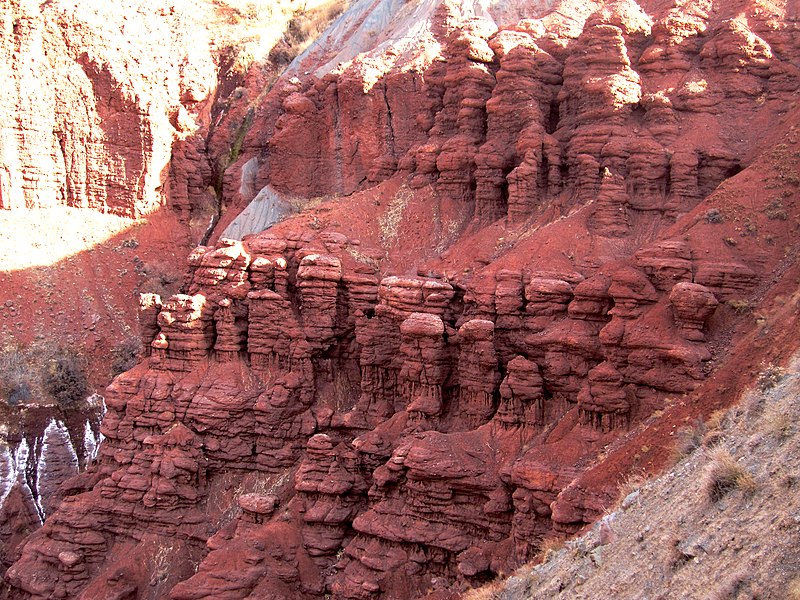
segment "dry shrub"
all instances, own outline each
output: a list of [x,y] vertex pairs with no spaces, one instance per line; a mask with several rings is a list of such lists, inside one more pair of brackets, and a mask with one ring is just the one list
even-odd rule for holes
[[112,357],[111,372],[112,378],[132,368],[136,365],[137,359],[140,351],[141,341],[137,338],[131,337],[124,339],[115,346],[111,351]]
[[33,383],[31,379],[31,370],[22,347],[9,344],[0,351],[0,398],[6,399],[7,403],[12,406],[20,403],[24,403],[31,399]]
[[86,361],[82,356],[68,349],[59,349],[44,366],[42,373],[42,382],[44,390],[61,406],[68,406],[86,397],[91,393],[86,373]]
[[173,266],[163,262],[150,262],[144,264],[140,271],[145,278],[139,286],[141,290],[151,293],[155,293],[159,295],[163,298],[168,298],[177,293],[181,283],[181,275]]
[[757,485],[751,473],[736,461],[727,449],[718,447],[709,452],[710,462],[706,474],[705,488],[710,499],[715,502],[737,489],[748,495],[756,491]]
[[40,400],[48,397],[65,407],[90,395],[91,391],[87,375],[87,362],[80,352],[73,348],[64,347],[49,341],[45,341],[26,346],[18,344],[8,344],[0,350],[0,397],[12,406],[17,404]]

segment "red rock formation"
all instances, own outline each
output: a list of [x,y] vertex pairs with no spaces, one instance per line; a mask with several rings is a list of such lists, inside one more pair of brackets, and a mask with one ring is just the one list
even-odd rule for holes
[[[736,141],[707,111],[768,121],[773,109],[745,103],[795,67],[766,46],[782,47],[793,58],[788,21],[774,13],[771,29],[754,15],[752,30],[726,8],[629,1],[559,6],[559,12],[514,4],[477,18],[467,3],[442,2],[435,8],[404,5],[386,26],[357,59],[367,13],[355,11],[328,35],[344,47],[314,49],[265,95],[260,121],[243,142],[243,156],[276,190],[308,195],[347,194],[239,242],[223,239],[191,254],[185,295],[143,298],[141,334],[152,354],[109,386],[98,484],[68,500],[26,544],[7,576],[16,593],[64,597],[122,589],[144,595],[154,568],[131,567],[118,549],[159,535],[176,542],[175,568],[158,592],[176,598],[402,598],[460,591],[535,556],[545,536],[575,532],[598,516],[616,482],[599,474],[625,436],[636,441],[668,406],[710,397],[708,376],[732,342],[734,327],[751,327],[719,302],[757,296],[789,272],[782,246],[792,246],[790,224],[762,213],[745,215],[744,191],[759,189],[767,176],[789,205],[796,183],[786,154],[768,154],[709,196],[759,146]],[[411,22],[425,23],[419,54],[403,43]],[[703,217],[713,205],[729,220],[715,225]],[[779,90],[769,103],[788,111],[788,96]],[[424,253],[415,275],[396,275]],[[386,244],[387,215],[393,216],[393,244]],[[400,210],[397,189],[413,189]],[[350,19],[352,37],[337,37]]]

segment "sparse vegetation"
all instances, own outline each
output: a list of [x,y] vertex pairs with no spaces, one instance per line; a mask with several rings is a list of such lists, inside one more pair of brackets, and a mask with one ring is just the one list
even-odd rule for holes
[[749,301],[745,299],[729,299],[726,303],[729,307],[733,309],[736,314],[743,314],[751,312],[753,308],[753,304]]
[[149,262],[144,264],[143,262],[139,272],[146,277],[139,287],[142,291],[157,294],[166,299],[178,292],[181,278],[176,268],[165,263],[155,262]]
[[800,577],[794,577],[789,583],[787,587],[787,600],[800,600]]
[[710,463],[707,470],[705,487],[709,498],[714,502],[718,501],[735,490],[740,490],[746,494],[751,494],[757,489],[757,485],[751,473],[738,462],[726,448],[719,447],[712,450],[710,454]]
[[783,368],[770,363],[764,370],[759,373],[757,383],[758,388],[763,392],[767,391],[773,388],[785,378],[787,374],[787,370]]
[[49,359],[44,366],[42,376],[42,384],[46,393],[60,405],[66,407],[88,396],[90,392],[86,371],[86,362],[82,356],[68,349],[60,348]]
[[676,434],[676,443],[674,451],[675,455],[675,461],[677,462],[690,455],[703,444],[703,440],[707,430],[706,426],[702,421],[698,419],[693,426],[686,426],[679,429]]
[[25,346],[18,344],[8,344],[0,350],[0,396],[9,406],[39,401],[53,401],[64,407],[68,406],[87,397],[91,392],[87,374],[87,364],[85,358],[76,349],[59,346],[49,342]]
[[766,412],[763,418],[764,428],[766,433],[780,441],[787,439],[791,434],[793,430],[793,418],[785,412],[773,408]]
[[331,22],[343,13],[349,3],[342,0],[332,0],[316,8],[308,11],[299,10],[295,12],[287,27],[282,39],[273,47],[269,54],[269,59],[274,65],[284,67],[291,63],[294,58],[304,51],[306,47],[328,27]]
[[463,596],[464,600],[498,600],[504,588],[504,582],[501,580],[495,580],[478,588],[474,588],[466,592]]
[[771,220],[779,220],[784,221],[788,219],[788,214],[783,203],[781,198],[773,198],[764,210],[764,214]]
[[173,548],[171,544],[160,544],[156,552],[153,557],[153,561],[151,570],[150,586],[156,586],[164,582],[169,576],[171,563],[170,556],[173,552]]
[[380,233],[380,242],[383,247],[391,246],[397,238],[404,211],[408,204],[411,198],[410,190],[401,189],[391,201],[386,212],[379,217]]
[[111,375],[114,377],[130,369],[135,366],[140,349],[140,339],[133,337],[123,339],[111,351],[112,358],[111,367]]
[[740,235],[743,237],[756,237],[758,232],[757,225],[752,220],[747,218],[743,225],[742,230]]
[[723,215],[719,209],[711,209],[706,212],[705,217],[706,222],[710,224],[720,224],[724,222]]
[[627,474],[618,484],[619,497],[621,501],[626,499],[631,494],[639,490],[647,481],[646,473],[643,470],[642,472]]
[[543,539],[539,548],[538,556],[542,562],[547,562],[552,556],[555,553],[563,548],[565,544],[565,540],[561,537],[553,536],[548,536]]
[[380,263],[372,257],[368,256],[361,252],[355,247],[349,246],[346,251],[358,262],[372,266],[378,268]]

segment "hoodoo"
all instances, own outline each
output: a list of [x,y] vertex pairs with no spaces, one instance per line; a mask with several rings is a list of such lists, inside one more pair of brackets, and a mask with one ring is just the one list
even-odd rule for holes
[[[119,3],[121,17],[99,23],[65,0],[44,3],[40,14],[23,1],[0,10],[7,77],[18,92],[0,91],[0,107],[8,123],[0,131],[0,205],[11,212],[58,204],[160,223],[149,250],[189,253],[180,279],[136,284],[138,361],[108,384],[97,459],[69,480],[56,467],[45,485],[7,493],[0,516],[7,598],[342,599],[452,599],[539,557],[544,543],[579,533],[617,502],[621,480],[666,467],[679,429],[730,404],[766,364],[786,360],[798,346],[797,230],[800,214],[800,109],[795,98],[800,74],[800,5],[791,1],[577,0],[354,0],[349,3],[283,2],[247,21],[245,3],[217,2],[243,23],[270,29],[245,63],[191,33],[204,19],[177,2]],[[25,519],[23,491],[48,505],[24,536],[12,527]],[[316,19],[319,36],[304,49],[294,44]],[[19,89],[40,90],[23,105]]]

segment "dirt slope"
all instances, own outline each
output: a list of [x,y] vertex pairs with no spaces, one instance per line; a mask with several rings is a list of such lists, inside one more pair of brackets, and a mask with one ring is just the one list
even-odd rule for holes
[[795,552],[800,534],[796,488],[800,471],[800,450],[797,426],[800,364],[795,356],[787,368],[771,367],[762,372],[757,386],[745,392],[733,409],[716,412],[711,420],[684,433],[688,456],[657,478],[643,484],[634,480],[624,488],[627,495],[587,533],[548,553],[543,565],[520,570],[506,582],[471,592],[465,598],[515,600],[525,598],[739,598],[796,598],[800,592],[800,565]]

